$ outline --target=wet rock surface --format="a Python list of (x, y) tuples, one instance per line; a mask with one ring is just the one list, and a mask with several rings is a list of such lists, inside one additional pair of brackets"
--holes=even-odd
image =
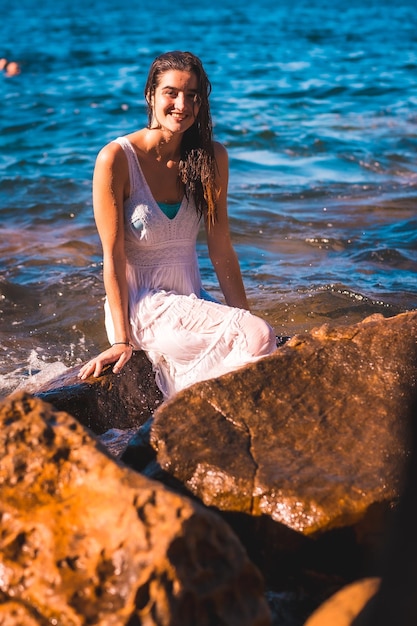
[(57, 409), (66, 411), (78, 419), (83, 424), (97, 434), (101, 434), (113, 428), (122, 429), (138, 428), (150, 417), (162, 401), (162, 395), (156, 385), (151, 365), (144, 352), (138, 351), (133, 354), (130, 360), (124, 368), (122, 373), (115, 375), (111, 372), (111, 367), (107, 367), (103, 375), (97, 378), (91, 377), (84, 381), (79, 380), (78, 375), (81, 365), (75, 367), (53, 380), (46, 383), (33, 391), (34, 395), (45, 401), (54, 405)]
[(372, 503), (390, 501), (398, 495), (398, 486), (407, 453), (408, 416), (416, 382), (417, 315), (405, 316), (388, 320), (376, 318), (355, 326), (333, 330), (323, 327), (305, 337), (295, 338), (272, 356), (238, 372), (195, 385), (161, 407), (155, 414), (150, 439), (160, 465), (208, 505), (221, 509), (266, 516), (298, 532), (309, 535), (345, 525), (360, 518)]
[(349, 578), (358, 575), (368, 575), (377, 558), (392, 509), (399, 497), (405, 465), (409, 454), (409, 415), (416, 384), (417, 314), (411, 313), (387, 319), (377, 315), (353, 326), (337, 328), (322, 327), (305, 336), (295, 337), (270, 357), (232, 374), (198, 384), (180, 394), (156, 411), (153, 421), (131, 441), (122, 458), (138, 470), (192, 494), (206, 505), (223, 512), (271, 584), (278, 584), (297, 569), (312, 569)]

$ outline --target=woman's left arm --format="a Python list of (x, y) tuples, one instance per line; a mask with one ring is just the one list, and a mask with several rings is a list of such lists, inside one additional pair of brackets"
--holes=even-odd
[(249, 310), (249, 308), (238, 259), (231, 241), (227, 208), (228, 177), (229, 171), (227, 150), (220, 143), (214, 143), (217, 170), (216, 187), (218, 191), (217, 206), (217, 217), (214, 225), (206, 225), (207, 240), (210, 259), (214, 268), (227, 304), (231, 306)]

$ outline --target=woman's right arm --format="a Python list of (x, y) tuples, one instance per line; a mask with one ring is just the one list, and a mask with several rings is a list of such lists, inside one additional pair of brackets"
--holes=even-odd
[(91, 375), (99, 376), (104, 366), (111, 363), (115, 363), (113, 370), (117, 374), (130, 358), (132, 353), (132, 348), (128, 345), (130, 341), (130, 330), (128, 316), (128, 295), (126, 279), (126, 264), (124, 242), (124, 228), (123, 205), (129, 182), (127, 161), (122, 149), (117, 143), (110, 143), (100, 151), (96, 161), (93, 179), (93, 202), (95, 219), (103, 250), (103, 276), (106, 295), (112, 317), (114, 329), (114, 345), (97, 356), (82, 367), (79, 374), (80, 378), (84, 379)]

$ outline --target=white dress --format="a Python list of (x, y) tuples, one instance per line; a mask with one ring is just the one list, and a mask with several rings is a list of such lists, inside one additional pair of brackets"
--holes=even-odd
[[(193, 200), (184, 197), (177, 214), (173, 219), (168, 218), (156, 202), (144, 177), (135, 150), (127, 138), (121, 137), (115, 140), (123, 149), (129, 163), (130, 196), (124, 203), (126, 269), (129, 298), (129, 317), (131, 328), (131, 339), (136, 349), (144, 350), (153, 365), (158, 386), (166, 398), (198, 381), (213, 378), (241, 367), (273, 352), (276, 347), (275, 333), (267, 323), (245, 310), (224, 305), (213, 300), (203, 289), (197, 260), (196, 241), (200, 223)], [(106, 300), (105, 309), (106, 330), (111, 344), (116, 340), (110, 310)]]

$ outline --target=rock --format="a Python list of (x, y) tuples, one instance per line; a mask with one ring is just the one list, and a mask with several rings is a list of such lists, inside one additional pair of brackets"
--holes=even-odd
[(299, 626), (303, 625), (305, 621), (317, 607), (317, 598), (310, 597), (299, 587), (292, 590), (287, 590), (279, 591), (267, 590), (266, 596), (271, 612), (273, 626)]
[(398, 505), (384, 550), (384, 557), (381, 583), (377, 592), (351, 625), (354, 626), (390, 626), (397, 624), (404, 626), (415, 626), (417, 622), (417, 596), (416, 592), (417, 570), (417, 538), (416, 534), (417, 516), (416, 484), (417, 480), (417, 393), (411, 411), (411, 444), (412, 452), (407, 467), (406, 478), (403, 491)]
[(148, 438), (157, 460), (147, 464), (152, 455), (142, 444), (135, 455), (131, 447), (122, 458), (138, 470), (186, 490), (207, 505), (223, 512), (263, 570), (273, 576), (282, 562), (282, 551), (305, 553), (302, 558), (305, 568), (318, 563), (332, 572), (344, 567), (343, 575), (357, 578), (359, 560), (372, 559), (379, 548), (387, 517), (399, 494), (408, 449), (408, 422), (411, 400), (416, 384), (417, 312), (387, 318), (373, 316), (356, 325), (334, 328), (325, 325), (305, 335), (294, 337), (271, 356), (231, 374), (195, 385), (164, 404), (156, 411)]
[[(29, 382), (22, 389), (54, 405), (57, 409), (67, 411), (96, 434), (103, 434), (111, 430), (129, 430), (140, 427), (163, 401), (163, 397), (156, 384), (151, 364), (143, 351), (135, 351), (128, 363), (120, 374), (114, 376), (109, 365), (99, 378), (90, 377), (87, 381), (81, 381), (78, 376), (81, 365), (66, 370), (47, 382)], [(287, 342), (290, 337), (278, 336), (277, 347)]]
[(310, 617), (304, 626), (392, 626), (397, 623), (403, 626), (415, 626), (417, 622), (417, 602), (416, 591), (417, 569), (417, 541), (415, 532), (417, 520), (417, 504), (415, 496), (415, 488), (417, 477), (417, 393), (410, 412), (411, 422), (411, 445), (412, 453), (406, 468), (406, 479), (384, 549), (384, 560), (382, 568), (382, 578), (358, 581), (339, 592), (328, 600)]
[(216, 624), (259, 626), (270, 624), (270, 615), (263, 593), (262, 579), (234, 534), (218, 515), (115, 462), (98, 442), (71, 416), (28, 394), (21, 393), (8, 397), (0, 406), (0, 513), (1, 525), (0, 548), (0, 623), (7, 625), (43, 626), (47, 624), (118, 626), (140, 624), (164, 626), (188, 626)]
[(111, 429), (102, 434), (97, 436), (98, 441), (104, 445), (107, 451), (111, 453), (115, 458), (120, 458), (132, 440), (137, 434), (137, 430), (133, 428), (125, 430), (121, 429)]
[(3, 626), (39, 626), (39, 622), (36, 617), (32, 614), (30, 609), (22, 605), (17, 601), (10, 600), (3, 603), (0, 595), (0, 624)]
[(369, 601), (375, 594), (379, 588), (380, 578), (370, 578), (354, 582), (339, 591), (329, 599), (305, 622), (305, 626), (352, 626), (354, 620), (362, 611)]
[(122, 429), (139, 428), (152, 415), (154, 411), (162, 402), (162, 395), (156, 385), (151, 365), (144, 352), (138, 350), (133, 355), (120, 374), (114, 375), (109, 366), (99, 378), (90, 377), (83, 382), (77, 377), (81, 366), (77, 366), (33, 391), (34, 395), (54, 405), (57, 409), (65, 411), (77, 418), (80, 423), (88, 427), (96, 434), (101, 434), (113, 428)]

